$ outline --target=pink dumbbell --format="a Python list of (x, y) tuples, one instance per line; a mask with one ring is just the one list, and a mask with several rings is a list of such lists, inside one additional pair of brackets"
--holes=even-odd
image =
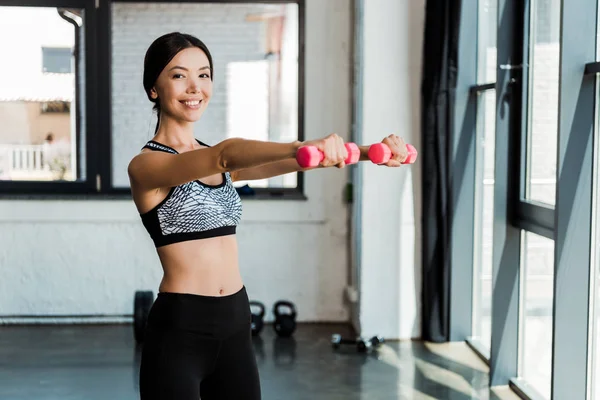
[[(302, 168), (315, 167), (323, 160), (324, 156), (322, 152), (318, 148), (314, 146), (304, 146), (297, 149), (296, 159), (298, 163)], [(348, 156), (345, 161), (347, 165), (356, 163), (360, 158), (360, 151), (358, 147), (355, 143), (345, 143), (345, 146), (348, 153)]]
[[(369, 146), (368, 156), (371, 161), (376, 164), (382, 164), (387, 162), (391, 157), (391, 150), (386, 144), (382, 143), (377, 143)], [(406, 160), (401, 164), (410, 164), (414, 163), (417, 157), (417, 151), (415, 147), (410, 144), (407, 144), (408, 156)]]

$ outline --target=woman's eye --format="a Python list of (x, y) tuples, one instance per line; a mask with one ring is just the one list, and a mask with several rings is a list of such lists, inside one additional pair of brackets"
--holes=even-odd
[(210, 75), (208, 74), (201, 74), (200, 77), (203, 78), (210, 78)]
[(184, 77), (182, 74), (175, 74), (174, 73), (173, 78), (177, 79), (181, 77), (181, 78)]

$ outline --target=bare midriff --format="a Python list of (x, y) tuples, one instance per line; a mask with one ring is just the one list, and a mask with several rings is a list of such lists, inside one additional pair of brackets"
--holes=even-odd
[(235, 234), (211, 238), (186, 241), (172, 244), (157, 248), (164, 274), (159, 287), (159, 292), (187, 293), (208, 296), (226, 296), (238, 292), (244, 285), (239, 271), (238, 258), (238, 248)]

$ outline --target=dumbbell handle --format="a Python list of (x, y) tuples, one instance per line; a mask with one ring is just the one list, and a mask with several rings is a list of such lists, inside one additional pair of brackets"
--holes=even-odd
[[(389, 147), (384, 143), (377, 143), (370, 146), (368, 152), (368, 156), (371, 161), (376, 164), (382, 164), (387, 162), (391, 157), (391, 151)], [(410, 144), (405, 144), (408, 152), (408, 156), (406, 160), (401, 164), (410, 164), (414, 163), (417, 157), (417, 151), (415, 147)]]
[[(324, 156), (323, 152), (319, 150), (316, 146), (302, 146), (297, 150), (296, 157), (298, 163), (302, 168), (306, 168), (315, 167), (323, 160)], [(349, 142), (344, 144), (348, 153), (348, 156), (345, 161), (346, 164), (351, 164), (352, 149), (358, 147), (353, 143)], [(317, 156), (313, 158), (313, 154), (317, 154)]]

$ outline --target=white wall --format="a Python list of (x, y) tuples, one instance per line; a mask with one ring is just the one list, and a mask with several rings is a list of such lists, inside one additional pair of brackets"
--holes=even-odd
[[(362, 180), (362, 227), (360, 269), (360, 332), (367, 337), (376, 334), (389, 338), (409, 339), (419, 337), (421, 333), (421, 245), (421, 167), (418, 159), (416, 164), (396, 169), (366, 164), (361, 166)], [(391, 133), (397, 134), (420, 150), (420, 92), (425, 0), (361, 0), (363, 9), (362, 44), (362, 107), (357, 111), (362, 119), (362, 142), (367, 143), (378, 142)]]
[[(145, 289), (156, 291), (161, 277), (160, 265), (151, 242), (144, 230), (132, 202), (128, 200), (89, 200), (55, 201), (45, 200), (13, 201), (3, 200), (0, 206), (0, 315), (96, 314), (119, 315), (132, 313), (134, 290)], [(297, 303), (300, 321), (344, 321), (348, 319), (348, 311), (343, 299), (343, 292), (347, 278), (347, 207), (343, 202), (343, 190), (349, 171), (333, 169), (306, 174), (306, 191), (309, 201), (244, 201), (243, 222), (239, 228), (240, 268), (251, 298), (265, 302), (269, 308), (279, 298), (289, 299)], [(306, 0), (306, 9), (305, 132), (308, 139), (336, 132), (347, 138), (350, 130), (351, 73), (351, 2), (347, 0)], [(103, 320), (121, 320), (116, 317)], [(7, 323), (15, 319), (2, 319)]]
[(129, 160), (139, 152), (140, 145), (153, 136), (157, 118), (150, 115), (153, 104), (147, 99), (142, 85), (144, 56), (149, 45), (158, 37), (169, 32), (178, 31), (196, 36), (207, 45), (212, 55), (214, 68), (213, 95), (209, 106), (202, 118), (195, 126), (194, 135), (209, 144), (214, 144), (231, 136), (268, 141), (267, 115), (268, 87), (268, 72), (265, 57), (266, 50), (264, 35), (265, 21), (247, 21), (247, 16), (282, 11), (280, 5), (217, 3), (114, 3), (112, 7), (112, 102), (113, 184), (118, 187), (129, 186), (126, 170)]

